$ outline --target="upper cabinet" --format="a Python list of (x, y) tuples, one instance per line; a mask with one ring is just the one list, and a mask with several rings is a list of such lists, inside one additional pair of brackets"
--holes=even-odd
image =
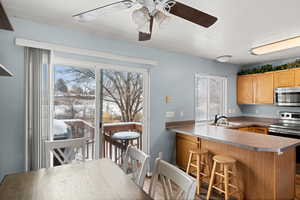
[(274, 97), (273, 76), (273, 72), (269, 73), (258, 74), (256, 75), (254, 81), (254, 88), (255, 86), (254, 93), (255, 93), (254, 97), (254, 103), (257, 104), (273, 104), (274, 102)]
[(253, 90), (254, 92), (253, 83), (254, 77), (251, 75), (245, 75), (243, 76), (238, 76), (237, 81), (237, 103), (240, 104), (252, 104), (254, 103), (254, 99)]
[(274, 89), (273, 85), (274, 77), (273, 72), (269, 72), (271, 73), (256, 74), (252, 75), (248, 75), (238, 76), (237, 83), (237, 103), (240, 104), (273, 104), (274, 100), (273, 101), (274, 96), (273, 93)]
[(283, 70), (277, 71), (258, 74), (244, 75), (238, 76), (237, 83), (237, 104), (274, 104), (274, 89), (276, 88), (293, 87), (300, 86), (300, 68), (294, 68), (292, 69)]
[(289, 70), (285, 70), (275, 71), (274, 74), (274, 88), (292, 87), (294, 86), (294, 70), (292, 69), (287, 69)]
[(300, 86), (300, 68), (296, 68), (295, 70), (294, 68), (294, 82), (295, 84), (293, 85), (298, 86)]

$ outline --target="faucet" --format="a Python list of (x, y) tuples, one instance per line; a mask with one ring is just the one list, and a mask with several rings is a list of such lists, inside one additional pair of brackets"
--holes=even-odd
[(224, 115), (219, 116), (218, 113), (216, 116), (215, 114), (214, 124), (218, 125), (217, 124), (220, 119), (227, 119), (228, 121), (228, 117)]

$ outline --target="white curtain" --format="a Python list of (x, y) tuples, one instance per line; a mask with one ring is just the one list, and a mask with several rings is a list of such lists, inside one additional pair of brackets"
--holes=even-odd
[(25, 69), (26, 91), (26, 170), (34, 170), (45, 167), (46, 162), (45, 159), (44, 141), (49, 139), (49, 135), (51, 125), (50, 108), (50, 58), (51, 52), (47, 50), (25, 47)]

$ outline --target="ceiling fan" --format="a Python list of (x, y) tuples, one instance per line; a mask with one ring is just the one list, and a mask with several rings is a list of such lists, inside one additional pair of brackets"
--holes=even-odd
[(133, 11), (132, 16), (133, 21), (137, 25), (137, 29), (139, 33), (139, 41), (146, 41), (151, 39), (153, 27), (154, 22), (159, 25), (166, 23), (169, 19), (171, 15), (174, 15), (196, 24), (207, 28), (214, 24), (217, 20), (217, 18), (201, 11), (174, 0), (122, 0), (104, 6), (98, 7), (94, 9), (85, 11), (72, 16), (79, 21), (90, 21), (96, 19), (99, 15), (107, 12), (111, 12), (115, 10), (121, 10), (128, 9), (136, 5), (142, 6)]

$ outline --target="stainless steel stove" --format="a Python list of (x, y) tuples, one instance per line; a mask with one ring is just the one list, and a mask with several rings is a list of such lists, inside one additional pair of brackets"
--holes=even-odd
[[(269, 127), (269, 135), (292, 138), (299, 139), (300, 139), (300, 112), (288, 112), (284, 111), (286, 112), (280, 112), (280, 115), (279, 122), (271, 125)], [(300, 173), (300, 146), (296, 147), (296, 160), (297, 166), (296, 170), (299, 175)]]
[(285, 137), (289, 136), (293, 138), (298, 137), (299, 137), (300, 140), (300, 112), (289, 112), (283, 111), (285, 112), (280, 112), (280, 115), (279, 122), (274, 124), (270, 125), (269, 129), (269, 133), (270, 135), (287, 136)]

